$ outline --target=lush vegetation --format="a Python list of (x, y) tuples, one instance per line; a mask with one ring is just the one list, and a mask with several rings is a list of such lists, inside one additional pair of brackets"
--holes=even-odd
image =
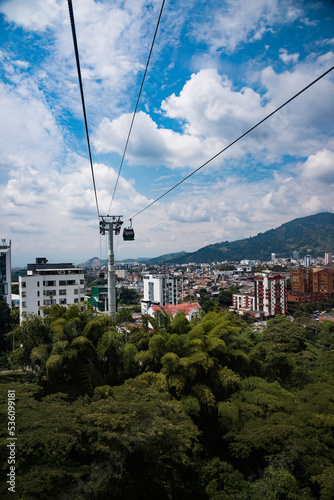
[[(245, 259), (252, 259), (264, 261), (269, 261), (271, 252), (275, 251), (277, 257), (290, 257), (294, 251), (299, 251), (303, 257), (306, 254), (319, 255), (323, 256), (325, 252), (331, 252), (334, 244), (334, 213), (320, 213), (318, 214), (296, 219), (286, 223), (277, 228), (268, 230), (253, 237), (246, 238), (232, 242), (227, 241), (209, 245), (191, 253), (185, 253), (168, 260), (170, 264), (198, 263), (207, 262), (238, 261)], [(158, 257), (153, 262), (160, 263), (167, 259), (165, 255), (163, 259)]]
[[(1, 401), (5, 402), (8, 388), (16, 390), (17, 452), (17, 495), (23, 499), (47, 498), (128, 499), (182, 499), (235, 500), (332, 499), (334, 495), (334, 323), (326, 322), (321, 326), (299, 312), (292, 321), (282, 316), (271, 319), (261, 332), (252, 331), (251, 326), (232, 312), (212, 311), (189, 323), (182, 313), (172, 320), (163, 312), (154, 320), (144, 316), (142, 328), (124, 329), (111, 325), (108, 316), (94, 317), (92, 308), (82, 303), (66, 309), (56, 305), (46, 309), (44, 317), (31, 315), (21, 326), (16, 326), (9, 335), (11, 344), (14, 336), (15, 350), (9, 354), (14, 369), (30, 366), (32, 371), (3, 376), (0, 383)], [(2, 468), (6, 475), (8, 450), (5, 433), (1, 442)], [(7, 427), (7, 407), (2, 403), (0, 416), (2, 431)], [(6, 483), (0, 492), (6, 498)]]

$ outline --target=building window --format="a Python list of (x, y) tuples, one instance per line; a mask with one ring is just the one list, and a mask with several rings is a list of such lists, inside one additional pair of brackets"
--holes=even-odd
[(67, 301), (66, 298), (61, 299), (59, 300), (59, 304), (64, 305), (66, 305)]
[(39, 297), (40, 296), (40, 292), (38, 290), (37, 292), (37, 296)]
[(56, 281), (46, 281), (44, 286), (48, 286), (46, 287), (52, 286), (56, 286)]
[(74, 294), (77, 295), (79, 291), (78, 289), (74, 289)]
[(78, 298), (75, 298), (74, 301), (75, 304), (78, 303)]
[(22, 307), (25, 308), (27, 307), (26, 302), (22, 302)]
[(60, 289), (59, 291), (59, 295), (66, 295), (66, 291), (67, 293), (66, 289)]
[(26, 288), (26, 282), (21, 282), (21, 286), (22, 288)]
[(40, 301), (38, 301), (38, 306), (40, 306)]
[(149, 299), (150, 301), (154, 301), (154, 283), (150, 282), (148, 283), (149, 287)]
[(53, 304), (56, 304), (56, 299), (47, 299), (43, 301), (43, 305), (49, 306)]
[(23, 299), (24, 298), (26, 297), (26, 292), (25, 291), (23, 292), (22, 293), (21, 295)]
[(37, 287), (39, 287), (40, 286), (40, 282), (38, 280), (37, 282)]
[(66, 286), (66, 280), (60, 280), (59, 282), (59, 286)]

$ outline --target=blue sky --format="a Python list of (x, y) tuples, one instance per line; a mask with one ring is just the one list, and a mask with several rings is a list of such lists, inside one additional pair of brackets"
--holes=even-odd
[[(129, 219), (334, 64), (334, 7), (332, 1), (252, 0), (217, 0), (180, 2), (167, 0), (111, 212)], [(93, 256), (106, 257), (106, 237), (100, 237), (84, 127), (67, 3), (61, 0), (1, 0), (0, 5), (0, 99), (2, 119), (0, 125), (0, 168), (1, 238), (12, 239), (12, 261), (14, 266), (25, 265), (44, 255), (51, 261), (81, 262)], [(136, 242), (116, 241), (117, 259), (158, 256), (165, 253), (196, 250), (206, 244), (252, 236), (290, 220), (324, 211), (334, 211), (333, 185), (334, 181), (334, 70), (301, 96), (160, 201), (133, 219)], [(161, 0), (72, 0), (75, 17), (100, 214), (108, 212), (124, 147), (161, 4)]]

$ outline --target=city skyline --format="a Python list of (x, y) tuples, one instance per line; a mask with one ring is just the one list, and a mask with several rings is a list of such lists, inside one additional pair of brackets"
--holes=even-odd
[[(188, 1), (186, 10), (175, 1), (166, 2), (111, 213), (130, 218), (319, 76), (334, 64), (333, 4), (325, 1), (314, 4), (275, 0), (209, 2)], [(2, 201), (1, 237), (12, 240), (12, 266), (23, 266), (44, 255), (51, 261), (82, 262), (95, 255), (105, 260), (107, 239), (100, 236), (87, 148), (67, 2), (62, 0), (39, 1), (5, 0), (0, 4), (0, 55), (2, 62), (0, 76), (1, 127), (0, 194)], [(281, 111), (168, 195), (132, 220), (137, 238), (133, 243), (115, 239), (116, 259), (151, 257), (179, 251), (192, 251), (211, 243), (236, 240), (251, 236), (296, 218), (324, 211), (333, 212), (334, 154), (333, 125), (334, 76), (332, 72)], [(160, 1), (73, 1), (100, 214), (108, 213), (124, 146), (161, 5)]]

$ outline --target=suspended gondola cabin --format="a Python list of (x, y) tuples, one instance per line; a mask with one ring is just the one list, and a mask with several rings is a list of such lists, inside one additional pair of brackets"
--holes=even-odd
[(126, 241), (131, 241), (135, 239), (135, 236), (133, 228), (124, 228), (123, 233), (123, 240)]

